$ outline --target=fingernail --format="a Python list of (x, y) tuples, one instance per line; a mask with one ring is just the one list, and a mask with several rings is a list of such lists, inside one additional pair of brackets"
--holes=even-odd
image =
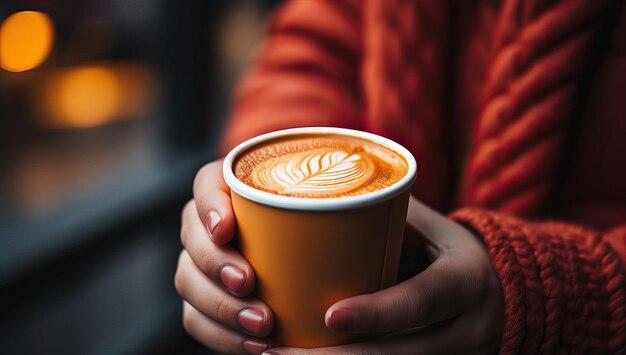
[(279, 355), (279, 353), (274, 351), (265, 351), (267, 352), (263, 352), (262, 355)]
[(265, 321), (265, 315), (262, 311), (253, 309), (244, 309), (239, 313), (238, 317), (238, 321), (241, 326), (247, 330), (255, 334), (259, 334), (263, 333)]
[(257, 355), (263, 353), (267, 349), (268, 345), (266, 344), (251, 340), (245, 340), (243, 344), (244, 349), (250, 353), (251, 354)]
[(215, 232), (214, 231), (219, 224), (222, 220), (222, 217), (216, 210), (210, 209), (207, 215), (207, 228), (211, 235)]
[(349, 330), (354, 328), (356, 324), (356, 314), (354, 311), (347, 309), (339, 309), (331, 312), (328, 318), (328, 327), (334, 330)]
[(220, 274), (220, 278), (223, 284), (230, 290), (235, 293), (239, 292), (243, 286), (246, 278), (246, 275), (244, 271), (237, 267), (228, 265), (221, 269)]

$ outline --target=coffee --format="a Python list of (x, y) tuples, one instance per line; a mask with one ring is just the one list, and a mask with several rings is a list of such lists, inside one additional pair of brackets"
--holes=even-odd
[(278, 195), (313, 198), (328, 198), (358, 195), (379, 190), (392, 185), (405, 176), (409, 167), (402, 156), (390, 149), (370, 141), (354, 137), (335, 134), (300, 134), (268, 140), (245, 151), (235, 160), (233, 172), (238, 179), (251, 187)]

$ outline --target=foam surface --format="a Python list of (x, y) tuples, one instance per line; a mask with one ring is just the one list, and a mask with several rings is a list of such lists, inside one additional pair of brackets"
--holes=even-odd
[(280, 195), (299, 197), (319, 198), (340, 197), (362, 194), (378, 190), (391, 185), (401, 179), (408, 171), (407, 163), (400, 155), (389, 149), (369, 141), (347, 136), (328, 134), (303, 134), (274, 139), (255, 146), (245, 151), (235, 160), (234, 173), (237, 178), (249, 186), (268, 192)]

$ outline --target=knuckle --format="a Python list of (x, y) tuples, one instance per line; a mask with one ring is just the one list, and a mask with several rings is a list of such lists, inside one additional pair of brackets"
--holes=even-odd
[(214, 280), (218, 280), (217, 269), (217, 260), (214, 254), (211, 250), (207, 248), (202, 251), (200, 257), (200, 265), (198, 265), (202, 272)]
[(183, 275), (183, 273), (179, 267), (176, 272), (175, 274), (174, 281), (175, 288), (177, 292), (180, 296), (184, 298), (185, 290), (185, 281)]
[(213, 308), (213, 312), (216, 320), (224, 322), (230, 320), (232, 311), (230, 306), (229, 301), (226, 297), (220, 296), (215, 298)]
[(189, 238), (189, 229), (186, 223), (183, 221), (181, 225), (180, 234), (180, 239), (182, 244), (184, 245), (188, 242)]
[(415, 320), (415, 315), (420, 304), (415, 300), (415, 295), (401, 294), (403, 295), (396, 295), (392, 298), (388, 298), (376, 303), (374, 307), (368, 307), (367, 315), (369, 327), (368, 331), (379, 332), (394, 331), (404, 328)]

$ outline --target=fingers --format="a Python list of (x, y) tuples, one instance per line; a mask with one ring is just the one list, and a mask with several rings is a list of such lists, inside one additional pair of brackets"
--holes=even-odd
[(233, 237), (235, 229), (235, 219), (231, 204), (230, 194), (230, 190), (223, 178), (222, 169), (223, 162), (220, 160), (208, 164), (201, 168), (197, 174), (194, 181), (193, 190), (197, 213), (205, 229), (206, 229), (214, 243), (221, 245), (228, 243)]
[(260, 337), (267, 336), (273, 329), (274, 321), (272, 313), (268, 306), (253, 297), (244, 299), (233, 296), (216, 285), (199, 270), (187, 253), (183, 251), (180, 256), (175, 281), (176, 288), (180, 295), (196, 309), (216, 321), (227, 325), (233, 329)]
[(183, 302), (183, 324), (186, 331), (195, 339), (206, 346), (221, 352), (232, 353), (240, 353), (261, 354), (269, 345), (266, 339), (250, 337), (236, 332), (222, 325), (207, 317), (193, 307), (188, 302)]
[(206, 230), (199, 219), (196, 210), (196, 204), (191, 201), (183, 208), (181, 235), (181, 240), (184, 247), (200, 270), (216, 283), (224, 285), (232, 294), (239, 296), (246, 296), (252, 291), (255, 285), (255, 275), (252, 268), (242, 255), (228, 245), (221, 246), (214, 243), (210, 240)]
[(432, 324), (457, 316), (463, 312), (472, 304), (477, 301), (478, 295), (473, 289), (473, 276), (461, 271), (455, 263), (445, 258), (439, 258), (423, 272), (406, 281), (394, 286), (372, 294), (362, 295), (342, 300), (330, 307), (326, 313), (326, 324), (328, 328), (337, 331), (365, 333), (382, 333)]

